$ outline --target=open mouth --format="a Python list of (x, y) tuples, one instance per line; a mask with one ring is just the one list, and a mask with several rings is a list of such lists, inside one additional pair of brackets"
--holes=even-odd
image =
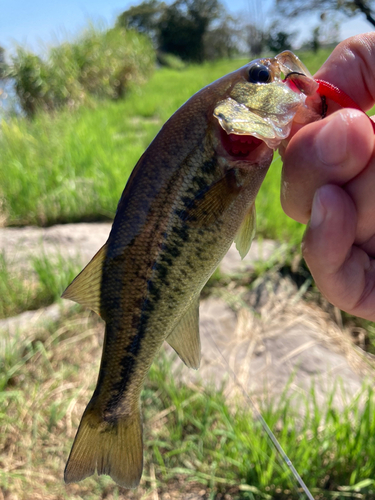
[(244, 159), (254, 151), (263, 141), (257, 138), (250, 135), (227, 134), (224, 129), (220, 129), (221, 141), (226, 151), (232, 158), (237, 159)]

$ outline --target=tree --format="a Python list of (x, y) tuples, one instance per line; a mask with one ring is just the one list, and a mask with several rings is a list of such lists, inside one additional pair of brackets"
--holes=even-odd
[(321, 46), (333, 46), (337, 45), (339, 37), (339, 24), (336, 19), (334, 15), (327, 16), (322, 14), (320, 18), (320, 23), (312, 31), (312, 37), (309, 43), (310, 48), (316, 53)]
[(0, 79), (4, 77), (6, 69), (5, 55), (5, 51), (3, 47), (0, 46)]
[(292, 33), (284, 31), (279, 29), (279, 23), (275, 22), (270, 26), (268, 34), (266, 41), (266, 44), (271, 51), (279, 53), (285, 50), (292, 50), (292, 41), (296, 34), (297, 33)]
[(321, 44), (320, 43), (319, 37), (320, 33), (320, 27), (318, 26), (314, 28), (312, 33), (313, 37), (311, 42), (311, 46), (314, 53), (317, 53), (319, 49)]
[(375, 14), (373, 10), (375, 7), (375, 0), (276, 0), (280, 15), (292, 18), (305, 14), (308, 12), (315, 11), (321, 14), (332, 12), (341, 12), (347, 16), (352, 17), (360, 13), (364, 14), (368, 22), (375, 26)]
[(220, 58), (230, 58), (237, 54), (238, 54), (238, 49), (240, 42), (241, 35), (237, 20), (231, 16), (227, 15), (220, 19), (218, 23), (215, 23), (215, 26), (207, 30), (203, 38), (204, 52), (204, 60), (214, 60)]
[(177, 0), (171, 5), (167, 7), (160, 21), (159, 44), (160, 51), (168, 52), (177, 55), (183, 59), (196, 62), (202, 62), (204, 59), (204, 37), (207, 32), (211, 22), (219, 17), (221, 12), (221, 6), (217, 0)]
[(250, 55), (254, 57), (259, 57), (264, 49), (267, 43), (267, 39), (268, 37), (267, 33), (253, 24), (249, 24), (245, 26), (245, 31), (247, 34), (247, 39), (246, 41), (250, 51)]
[[(153, 39), (154, 43), (160, 51), (177, 55), (184, 60), (200, 62), (205, 58), (205, 39), (209, 39), (208, 33), (213, 26), (214, 21), (220, 20), (224, 22), (226, 12), (219, 0), (175, 0), (173, 4), (167, 5), (157, 0), (147, 0), (137, 6), (130, 8), (118, 17), (117, 24), (129, 28), (134, 28), (149, 35)], [(225, 29), (230, 25), (227, 23)]]
[[(267, 3), (257, 0), (247, 0), (247, 7), (248, 15), (244, 18), (243, 31), (244, 39), (250, 53), (250, 57), (259, 57), (266, 48), (270, 21), (274, 18), (274, 14), (268, 6), (267, 8)], [(272, 5), (272, 10), (275, 8)]]
[(116, 25), (126, 29), (131, 28), (148, 35), (156, 45), (159, 30), (159, 25), (161, 17), (165, 11), (166, 7), (165, 3), (157, 0), (146, 0), (140, 4), (132, 7), (125, 11), (117, 17)]

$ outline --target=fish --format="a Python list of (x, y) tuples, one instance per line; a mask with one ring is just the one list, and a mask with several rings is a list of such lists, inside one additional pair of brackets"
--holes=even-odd
[[(198, 369), (201, 357), (201, 347), (199, 333), (199, 298), (201, 290), (234, 241), (242, 258), (247, 254), (254, 234), (255, 222), (255, 198), (271, 163), (274, 151), (290, 132), (293, 120), (299, 117), (308, 122), (320, 118), (319, 112), (306, 105), (306, 98), (317, 90), (312, 77), (299, 59), (292, 52), (285, 52), (273, 58), (258, 59), (204, 87), (179, 108), (163, 126), (137, 163), (123, 191), (107, 242), (66, 289), (62, 296), (88, 307), (100, 315), (105, 323), (104, 345), (96, 388), (83, 414), (65, 469), (64, 478), (66, 483), (77, 482), (95, 473), (108, 475), (123, 488), (136, 488), (140, 482), (143, 466), (142, 421), (140, 403), (140, 395), (146, 376), (157, 353), (165, 340), (189, 368)], [(293, 73), (293, 79), (281, 77)]]

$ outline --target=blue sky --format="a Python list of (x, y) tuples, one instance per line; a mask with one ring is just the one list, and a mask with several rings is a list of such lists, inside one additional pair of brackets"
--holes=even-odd
[[(33, 50), (41, 52), (45, 46), (74, 36), (90, 19), (96, 21), (102, 20), (110, 26), (121, 12), (130, 6), (140, 2), (128, 0), (4, 0), (0, 0), (0, 46), (10, 49), (14, 42), (22, 45), (26, 45)], [(262, 1), (263, 7), (263, 17), (267, 12), (267, 8), (272, 10), (273, 0), (232, 0), (222, 0), (231, 13), (240, 13), (251, 18), (252, 9)], [(371, 30), (371, 25), (364, 20), (361, 15), (354, 19), (343, 23), (341, 27), (341, 40), (352, 35)], [(309, 16), (309, 20), (300, 21), (296, 22), (295, 29), (303, 29), (304, 33), (317, 24), (316, 18)]]

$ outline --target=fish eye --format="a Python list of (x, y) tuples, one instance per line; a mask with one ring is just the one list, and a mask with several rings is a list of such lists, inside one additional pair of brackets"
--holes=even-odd
[(249, 82), (254, 83), (262, 83), (260, 84), (269, 83), (271, 80), (271, 73), (269, 69), (265, 66), (257, 62), (253, 64), (249, 68), (248, 72), (248, 76)]

